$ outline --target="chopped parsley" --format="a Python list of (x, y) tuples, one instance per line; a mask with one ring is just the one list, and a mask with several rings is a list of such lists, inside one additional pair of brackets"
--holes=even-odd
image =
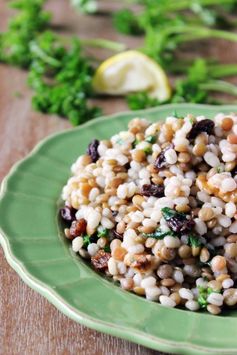
[(107, 245), (104, 247), (104, 251), (107, 252), (111, 252), (110, 246), (108, 245)]
[(173, 209), (172, 209), (168, 207), (165, 207), (161, 209), (162, 213), (163, 216), (166, 221), (172, 219), (170, 218), (177, 217), (184, 218), (187, 216), (184, 213), (178, 212)]
[(222, 173), (223, 172), (223, 168), (220, 166), (216, 167), (217, 174), (218, 173)]
[(160, 239), (164, 239), (164, 237), (169, 235), (170, 236), (174, 236), (175, 238), (176, 234), (172, 231), (171, 230), (167, 231), (162, 231), (159, 227), (155, 232), (151, 233), (144, 233), (143, 236), (147, 238), (152, 237), (150, 238)]
[(152, 148), (151, 147), (147, 147), (142, 150), (144, 151), (146, 155), (148, 155), (152, 154)]
[(173, 116), (174, 117), (178, 119), (183, 119), (183, 116), (179, 116), (177, 112), (177, 110), (174, 110), (172, 114)]
[(151, 136), (146, 137), (145, 141), (149, 143), (154, 144), (156, 141), (157, 137), (155, 136), (149, 135)]
[(109, 230), (105, 228), (98, 228), (97, 233), (98, 238), (104, 237), (108, 237)]
[(208, 303), (207, 300), (208, 296), (212, 293), (222, 293), (219, 291), (213, 290), (212, 288), (208, 287), (207, 288), (202, 286), (198, 286), (199, 295), (198, 298), (198, 302), (201, 308), (206, 308)]
[(134, 149), (141, 141), (136, 138), (132, 143), (132, 148)]
[(192, 247), (197, 247), (201, 246), (202, 243), (201, 242), (200, 238), (197, 236), (193, 234), (190, 234), (188, 237), (188, 245), (190, 245)]
[(88, 235), (84, 235), (83, 238), (83, 247), (87, 248), (90, 243), (90, 236)]

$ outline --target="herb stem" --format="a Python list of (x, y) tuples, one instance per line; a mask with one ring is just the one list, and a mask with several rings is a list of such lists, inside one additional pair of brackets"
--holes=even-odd
[(52, 57), (51, 57), (44, 52), (35, 42), (31, 42), (30, 46), (31, 52), (35, 54), (38, 58), (40, 58), (46, 63), (52, 66), (53, 67), (60, 67), (61, 65), (60, 61)]
[(236, 75), (237, 73), (237, 64), (212, 64), (214, 65), (210, 65), (208, 69), (209, 69), (210, 76), (214, 78), (220, 78), (222, 77)]
[(211, 38), (224, 39), (230, 41), (237, 42), (237, 34), (227, 31), (223, 30), (211, 29), (207, 27), (203, 26), (192, 26), (187, 25), (183, 26), (180, 26), (174, 27), (168, 31), (168, 34), (177, 34), (175, 41), (177, 44), (182, 42), (191, 41), (199, 39)]
[(237, 96), (237, 86), (232, 84), (231, 83), (219, 80), (211, 80), (213, 81), (208, 81), (210, 82), (200, 84), (200, 88), (203, 90), (220, 92), (235, 96)]
[[(191, 7), (191, 3), (190, 0), (181, 0), (177, 1), (169, 0), (164, 3), (160, 5), (160, 9), (163, 13), (166, 12), (175, 11), (179, 11), (192, 8)], [(203, 6), (207, 6), (231, 4), (233, 3), (233, 0), (199, 0), (198, 3), (198, 5)]]

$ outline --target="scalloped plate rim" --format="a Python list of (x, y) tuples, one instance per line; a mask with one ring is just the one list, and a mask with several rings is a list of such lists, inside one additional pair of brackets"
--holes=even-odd
[[(184, 350), (186, 355), (192, 351), (192, 354), (219, 354), (223, 353), (224, 349), (203, 347), (189, 342), (178, 342), (164, 339), (144, 333), (133, 328), (129, 329), (120, 325), (115, 325), (112, 323), (100, 320), (78, 310), (77, 308), (73, 307), (55, 292), (52, 287), (32, 276), (30, 272), (22, 264), (21, 260), (16, 257), (12, 251), (7, 236), (0, 227), (0, 245), (2, 246), (6, 259), (9, 264), (17, 273), (25, 283), (44, 297), (60, 311), (70, 318), (84, 325), (96, 330), (131, 341), (156, 350), (167, 351), (173, 351), (177, 354)], [(150, 112), (158, 112), (167, 109), (171, 109), (188, 108), (192, 109), (192, 107), (204, 109), (220, 108), (225, 110), (236, 111), (237, 105), (220, 105), (220, 106), (200, 104), (191, 104), (183, 103), (181, 104), (170, 104), (143, 110), (131, 111), (126, 111), (100, 117), (91, 120), (75, 128), (70, 128), (60, 132), (51, 134), (39, 142), (35, 146), (25, 157), (14, 164), (11, 168), (8, 173), (3, 179), (1, 183), (0, 196), (0, 200), (4, 197), (7, 190), (8, 179), (13, 175), (24, 162), (34, 156), (43, 147), (45, 143), (57, 137), (71, 132), (77, 130), (79, 131), (94, 124), (95, 121), (103, 121), (109, 119), (117, 118), (122, 115), (144, 116)], [(236, 354), (236, 348), (229, 349), (224, 354)]]

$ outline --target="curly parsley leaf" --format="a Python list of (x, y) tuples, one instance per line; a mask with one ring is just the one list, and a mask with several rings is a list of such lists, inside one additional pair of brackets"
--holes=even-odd
[(156, 142), (157, 138), (158, 137), (154, 136), (150, 135), (151, 136), (146, 137), (145, 141), (149, 143), (154, 144)]
[(188, 237), (188, 245), (190, 245), (192, 247), (198, 247), (202, 245), (202, 243), (199, 237), (193, 234), (190, 234)]
[(105, 228), (101, 228), (97, 230), (97, 234), (98, 238), (104, 237), (108, 237), (109, 230)]
[(127, 103), (130, 109), (133, 110), (146, 109), (144, 108), (154, 107), (160, 105), (161, 103), (158, 99), (150, 97), (147, 92), (137, 92), (139, 93), (134, 93), (127, 96)]
[(83, 247), (86, 248), (87, 248), (90, 243), (90, 236), (86, 235), (84, 235), (83, 238)]
[(128, 9), (122, 9), (114, 13), (113, 18), (113, 24), (117, 31), (124, 34), (137, 35), (135, 36), (140, 35), (144, 33), (144, 30), (141, 26), (139, 22), (138, 17), (132, 10)]
[(172, 231), (171, 230), (167, 231), (162, 231), (159, 227), (155, 232), (151, 233), (144, 233), (143, 236), (147, 238), (152, 237), (150, 238), (160, 239), (164, 239), (164, 237), (169, 235), (170, 236), (174, 236), (175, 238), (176, 234)]

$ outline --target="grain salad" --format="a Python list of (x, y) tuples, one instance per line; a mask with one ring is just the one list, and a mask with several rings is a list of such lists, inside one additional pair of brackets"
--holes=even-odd
[(62, 191), (62, 195), (65, 205), (60, 212), (66, 226), (64, 234), (72, 243), (72, 250), (89, 260), (94, 268), (118, 282), (122, 288), (168, 307), (184, 307), (192, 311), (204, 309), (217, 316), (225, 307), (235, 307), (237, 303), (237, 209), (237, 114), (226, 115), (219, 113), (213, 119), (189, 114), (184, 117), (169, 116), (162, 122), (151, 123), (143, 118), (135, 118), (128, 123), (128, 130), (117, 133), (108, 140), (91, 140), (86, 153), (78, 158), (71, 168), (72, 174)]

